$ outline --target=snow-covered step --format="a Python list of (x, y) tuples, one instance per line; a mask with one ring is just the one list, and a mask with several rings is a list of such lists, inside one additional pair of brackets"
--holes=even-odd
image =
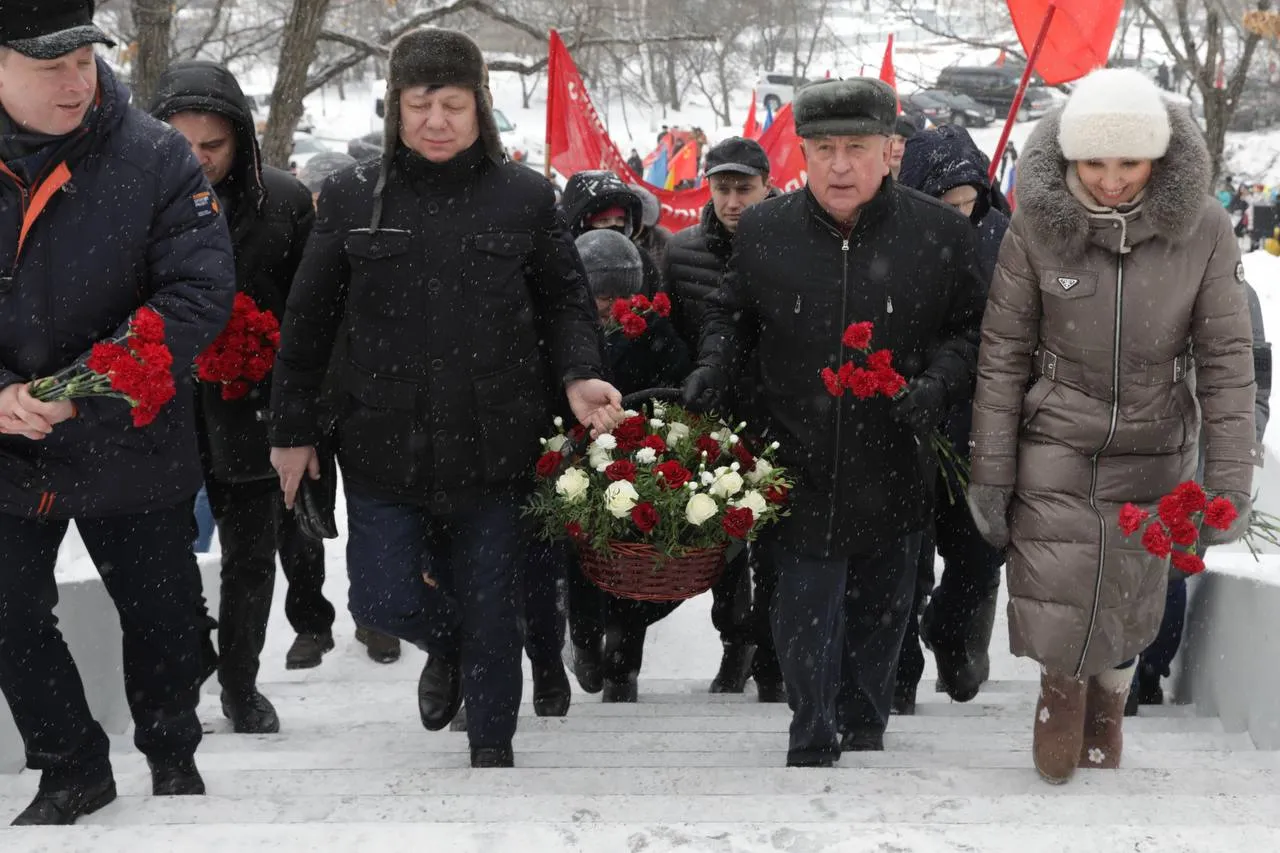
[[(667, 853), (695, 851), (733, 851), (737, 853), (832, 851), (839, 853), (974, 851), (985, 853), (1025, 853), (1044, 850), (1059, 853), (1202, 853), (1206, 851), (1256, 851), (1280, 849), (1280, 829), (1272, 825), (1192, 825), (1152, 826), (1056, 824), (925, 824), (916, 820), (906, 824), (853, 823), (834, 813), (815, 823), (789, 822), (785, 827), (767, 823), (553, 823), (531, 822), (501, 824), (486, 820), (473, 823), (400, 823), (382, 822), (256, 825), (233, 823), (203, 827), (193, 833), (192, 827), (85, 826), (74, 831), (38, 830), (19, 836), (0, 829), (0, 845), (7, 851), (57, 851), (61, 853), (206, 849), (268, 851), (320, 851), (447, 850), (453, 853), (576, 851)], [(1102, 807), (1098, 816), (1113, 814), (1118, 822), (1128, 813)], [(1196, 821), (1195, 814), (1184, 814), (1184, 820)]]

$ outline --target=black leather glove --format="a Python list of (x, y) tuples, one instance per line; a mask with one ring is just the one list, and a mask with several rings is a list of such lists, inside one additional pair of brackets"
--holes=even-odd
[(725, 371), (718, 367), (710, 365), (703, 365), (694, 369), (685, 380), (682, 389), (682, 404), (689, 411), (696, 414), (704, 414), (723, 411), (723, 405), (729, 384), (729, 379)]
[(925, 435), (940, 425), (947, 412), (947, 395), (945, 386), (940, 380), (926, 375), (925, 374), (910, 381), (906, 395), (893, 402), (890, 415), (897, 421), (911, 427), (917, 434)]

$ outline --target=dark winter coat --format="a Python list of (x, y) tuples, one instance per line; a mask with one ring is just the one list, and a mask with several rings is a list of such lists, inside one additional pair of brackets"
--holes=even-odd
[(520, 164), (495, 162), (479, 143), (445, 164), (435, 165), (400, 146), (392, 156), (377, 228), (371, 228), (381, 159), (366, 161), (331, 177), (321, 197), (317, 222), (291, 291), (273, 389), (272, 444), (281, 447), (314, 445), (319, 438), (318, 398), (339, 324), (346, 318), (347, 356), (341, 372), (346, 404), (338, 423), (339, 458), (346, 482), (375, 497), (419, 504), (444, 513), (473, 504), (489, 490), (527, 482), (565, 381), (603, 376), (597, 321), (580, 260), (555, 206), (551, 185)]
[[(972, 482), (1012, 489), (1007, 570), (1011, 650), (1055, 672), (1091, 677), (1131, 659), (1153, 641), (1162, 622), (1169, 560), (1148, 555), (1137, 536), (1123, 537), (1116, 519), (1127, 501), (1154, 511), (1158, 499), (1195, 474), (1199, 431), (1205, 432), (1204, 488), (1211, 493), (1250, 494), (1256, 451), (1252, 335), (1239, 254), (1228, 216), (1208, 194), (1211, 166), (1202, 135), (1187, 113), (1169, 108), (1172, 136), (1166, 156), (1155, 163), (1141, 204), (1125, 212), (1087, 208), (1058, 142), (1059, 113), (1042, 119), (1018, 164), (1017, 211), (1002, 249), (984, 320), (972, 436)], [(1195, 358), (1192, 370), (1186, 360), (1189, 343)]]
[(85, 127), (50, 153), (36, 183), (53, 190), (44, 206), (30, 205), (26, 212), (27, 235), (20, 241), (24, 204), (14, 175), (0, 169), (0, 174), (0, 278), (0, 387), (49, 375), (84, 356), (94, 343), (123, 332), (130, 317), (145, 304), (158, 312), (166, 321), (166, 341), (173, 355), (177, 393), (151, 425), (135, 429), (127, 402), (103, 398), (78, 400), (78, 417), (60, 424), (42, 441), (0, 434), (0, 512), (29, 517), (93, 517), (142, 512), (170, 506), (195, 494), (201, 482), (190, 375), (190, 363), (227, 322), (235, 289), (230, 239), (202, 173), (182, 135), (129, 105), (130, 93), (99, 59), (99, 101)]
[[(590, 220), (593, 215), (613, 207), (621, 207), (626, 213), (628, 225), (622, 233), (630, 239), (642, 223), (643, 205), (641, 198), (613, 172), (598, 170), (578, 173), (569, 178), (559, 203), (571, 235), (575, 239), (591, 228)], [(641, 257), (644, 268), (644, 295), (651, 297), (663, 288), (663, 281), (659, 268), (649, 251), (641, 251)]]
[(665, 269), (667, 261), (667, 256), (673, 235), (671, 231), (660, 225), (645, 228), (643, 234), (635, 241), (637, 246), (643, 251), (648, 254), (655, 267), (660, 271)]
[[(315, 217), (311, 193), (289, 173), (263, 165), (250, 109), (238, 84), (228, 71), (211, 62), (195, 61), (174, 64), (159, 81), (150, 113), (163, 121), (178, 113), (193, 110), (217, 113), (229, 119), (235, 128), (236, 159), (231, 172), (214, 189), (229, 220), (235, 253), (237, 290), (250, 296), (259, 308), (283, 319), (289, 290)], [(220, 383), (197, 382), (199, 425), (207, 477), (226, 483), (274, 479), (277, 475), (270, 464), (267, 426), (270, 376), (243, 398), (223, 401)]]
[(806, 189), (751, 207), (741, 219), (727, 276), (719, 289), (709, 297), (699, 364), (718, 366), (732, 375), (741, 356), (752, 351), (761, 382), (753, 416), (766, 430), (765, 439), (781, 442), (778, 458), (797, 480), (789, 515), (777, 527), (782, 542), (797, 553), (831, 558), (871, 552), (881, 545), (921, 529), (931, 509), (914, 431), (892, 419), (888, 399), (832, 398), (820, 380), (821, 369), (843, 363), (842, 332), (849, 324), (863, 320), (875, 323), (874, 347), (892, 349), (897, 367), (909, 378), (925, 373), (943, 384), (952, 402), (970, 395), (983, 299), (971, 226), (950, 207), (886, 179), (877, 195), (862, 210), (848, 239)]
[(605, 337), (605, 355), (610, 379), (623, 395), (653, 388), (679, 388), (691, 370), (692, 362), (690, 350), (680, 337), (669, 319), (648, 315), (648, 330), (638, 339), (628, 339), (618, 328)]

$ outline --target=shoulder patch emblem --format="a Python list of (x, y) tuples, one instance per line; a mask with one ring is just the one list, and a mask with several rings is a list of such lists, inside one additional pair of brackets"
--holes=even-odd
[(1245, 273), (1245, 268), (1243, 262), (1238, 262), (1235, 271), (1235, 276), (1238, 282), (1244, 282), (1246, 278)]
[(1078, 278), (1059, 277), (1057, 280), (1061, 287), (1066, 291), (1070, 290), (1080, 282)]
[(193, 204), (197, 216), (202, 217), (219, 214), (220, 207), (216, 198), (211, 192), (206, 191), (193, 194), (192, 199)]

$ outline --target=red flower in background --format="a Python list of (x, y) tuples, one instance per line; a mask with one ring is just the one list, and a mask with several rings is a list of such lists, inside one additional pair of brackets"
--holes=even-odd
[(1238, 517), (1238, 511), (1234, 505), (1229, 499), (1219, 496), (1208, 503), (1205, 514), (1205, 523), (1218, 530), (1228, 530)]
[(732, 446), (732, 453), (735, 458), (740, 464), (741, 473), (748, 473), (754, 470), (756, 466), (756, 458), (745, 446), (744, 442), (740, 441)]
[(633, 310), (641, 312), (651, 310), (653, 306), (648, 297), (642, 294), (637, 294), (631, 297), (630, 305)]
[(745, 539), (755, 522), (754, 513), (749, 508), (741, 507), (728, 507), (722, 522), (722, 527), (729, 536), (738, 539)]
[(604, 472), (606, 477), (611, 481), (616, 482), (624, 480), (633, 483), (636, 481), (637, 471), (635, 464), (628, 460), (619, 460), (608, 465)]
[(1183, 547), (1187, 547), (1194, 544), (1198, 536), (1198, 529), (1196, 525), (1189, 520), (1179, 520), (1169, 527), (1169, 534), (1174, 544)]
[(661, 436), (654, 434), (646, 437), (641, 443), (640, 448), (648, 448), (653, 450), (660, 455), (665, 454), (668, 450), (668, 446)]
[(1202, 558), (1194, 554), (1186, 552), (1178, 552), (1173, 554), (1172, 563), (1174, 567), (1187, 574), (1198, 574), (1204, 571), (1205, 565)]
[(891, 351), (886, 349), (883, 349), (870, 353), (867, 358), (867, 367), (871, 370), (878, 373), (882, 371), (892, 370), (893, 355)]
[(1158, 522), (1153, 522), (1147, 526), (1142, 538), (1142, 545), (1151, 555), (1162, 558), (1168, 557), (1172, 551), (1173, 542), (1163, 525)]
[(637, 505), (631, 510), (631, 518), (639, 531), (646, 534), (652, 531), (661, 520), (658, 512), (652, 503), (645, 502)]
[(875, 371), (875, 376), (880, 394), (891, 399), (897, 396), (907, 384), (905, 378), (892, 368)]
[(625, 317), (632, 314), (630, 301), (625, 299), (616, 299), (611, 309), (611, 314), (613, 319), (621, 323)]
[(571, 427), (568, 433), (571, 440), (575, 442), (580, 442), (587, 436), (588, 432), (587, 427), (579, 423)]
[(617, 441), (618, 449), (623, 452), (632, 452), (640, 447), (647, 436), (647, 420), (642, 416), (635, 416), (625, 420), (613, 430), (613, 435)]
[(152, 309), (144, 306), (137, 311), (130, 324), (131, 333), (135, 337), (139, 344), (163, 344), (165, 339), (164, 324), (163, 318)]
[(702, 435), (695, 442), (695, 447), (699, 453), (706, 453), (709, 461), (715, 461), (722, 454), (722, 448), (720, 443), (708, 435)]
[(847, 386), (855, 397), (862, 400), (869, 399), (877, 394), (880, 388), (880, 383), (877, 374), (862, 368), (852, 368)]
[(865, 350), (869, 348), (872, 337), (874, 326), (871, 322), (865, 321), (852, 324), (847, 327), (842, 337), (842, 343), (847, 349)]
[(1178, 522), (1188, 520), (1188, 515), (1182, 498), (1174, 492), (1162, 497), (1159, 502), (1157, 513), (1161, 521), (1167, 526), (1171, 527)]
[(1207, 505), (1207, 497), (1199, 484), (1193, 481), (1186, 481), (1176, 487), (1172, 493), (1180, 500), (1184, 512), (1188, 515), (1204, 511)]
[(661, 317), (665, 318), (670, 315), (672, 308), (672, 304), (668, 295), (664, 292), (659, 292), (652, 299), (652, 310)]
[(536, 470), (537, 476), (544, 478), (548, 478), (554, 475), (558, 470), (564, 458), (560, 452), (554, 451), (550, 451), (541, 456), (536, 465)]
[(788, 490), (781, 486), (773, 485), (766, 489), (764, 496), (767, 502), (777, 505), (781, 505), (787, 503), (789, 496)]
[(196, 358), (197, 375), (200, 380), (223, 385), (221, 395), (224, 400), (238, 399), (246, 395), (255, 383), (263, 381), (269, 374), (280, 346), (279, 323), (271, 312), (259, 310), (253, 299), (244, 293), (236, 293), (232, 315), (227, 325), (211, 345)]
[(581, 540), (586, 538), (582, 526), (577, 522), (568, 522), (565, 526), (566, 533), (572, 538), (576, 540)]
[(660, 477), (660, 482), (667, 488), (673, 490), (683, 488), (692, 478), (692, 473), (677, 461), (669, 461), (654, 466), (654, 473)]
[(1137, 532), (1145, 521), (1150, 518), (1150, 514), (1144, 510), (1131, 503), (1126, 503), (1122, 508), (1119, 515), (1119, 527), (1127, 537)]
[(820, 375), (825, 386), (830, 396), (841, 397), (844, 391), (844, 386), (838, 374), (828, 366), (822, 370)]
[(648, 330), (648, 322), (642, 317), (633, 313), (629, 313), (621, 318), (620, 322), (624, 335), (629, 339), (636, 339), (642, 336)]

